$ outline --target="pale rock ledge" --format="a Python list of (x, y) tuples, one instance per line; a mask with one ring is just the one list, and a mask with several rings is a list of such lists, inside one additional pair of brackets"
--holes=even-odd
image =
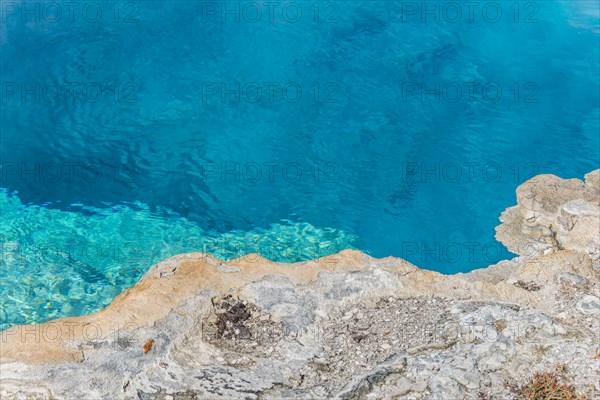
[(600, 394), (600, 169), (579, 180), (540, 175), (522, 184), (517, 191), (517, 205), (504, 211), (496, 237), (520, 257), (465, 274), (448, 275), (422, 270), (399, 258), (376, 259), (350, 249), (318, 260), (293, 264), (274, 263), (254, 254), (227, 263), (204, 253), (182, 254), (153, 266), (137, 284), (122, 293), (106, 308), (92, 315), (54, 320), (45, 324), (13, 327), (0, 334), (0, 399), (441, 399), (513, 399), (506, 382), (518, 383), (535, 371), (547, 370), (564, 363), (577, 389), (592, 399)]

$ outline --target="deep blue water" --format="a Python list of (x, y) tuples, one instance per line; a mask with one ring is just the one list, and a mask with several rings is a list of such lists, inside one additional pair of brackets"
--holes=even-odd
[(2, 97), (1, 126), (3, 252), (0, 323), (23, 323), (96, 310), (138, 279), (152, 263), (181, 251), (205, 250), (227, 258), (257, 250), (279, 261), (303, 260), (353, 247), (378, 257), (397, 255), (425, 268), (450, 273), (473, 270), (513, 256), (493, 238), (500, 213), (515, 202), (514, 188), (539, 172), (579, 178), (599, 165), (599, 10), (595, 1), (481, 2), (472, 9), (460, 2), (324, 1), (240, 2), (163, 1), (81, 2), (74, 8), (67, 2), (2, 2), (0, 33)]

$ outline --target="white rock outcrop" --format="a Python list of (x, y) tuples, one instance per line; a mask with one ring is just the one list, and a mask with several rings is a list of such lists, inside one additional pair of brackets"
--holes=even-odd
[(399, 258), (376, 259), (350, 249), (318, 260), (293, 264), (274, 263), (254, 254), (227, 263), (204, 253), (182, 254), (153, 266), (136, 285), (122, 293), (106, 308), (92, 315), (61, 319), (38, 325), (13, 327), (0, 333), (0, 398), (6, 399), (504, 399), (515, 398), (508, 383), (519, 384), (534, 372), (548, 370), (562, 363), (575, 388), (591, 400), (600, 396), (600, 171), (593, 171), (584, 181), (541, 174), (517, 188), (517, 205), (504, 211), (496, 237), (520, 257), (465, 274), (448, 275), (422, 270)]

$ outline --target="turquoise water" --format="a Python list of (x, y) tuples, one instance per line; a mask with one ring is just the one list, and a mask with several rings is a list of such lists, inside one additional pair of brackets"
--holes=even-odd
[(513, 256), (493, 238), (500, 212), (515, 203), (514, 190), (521, 182), (538, 173), (554, 173), (564, 177), (580, 177), (599, 166), (599, 10), (594, 1), (482, 2), (473, 10), (455, 2), (329, 1), (282, 2), (276, 7), (267, 2), (137, 1), (114, 2), (88, 1), (71, 10), (68, 2), (2, 2), (0, 29), (1, 100), (0, 185), (2, 261), (0, 272), (0, 324), (29, 323), (99, 310), (159, 260), (186, 251), (206, 251), (227, 259), (255, 251), (277, 261), (302, 261), (354, 247), (378, 257), (393, 255), (444, 273), (465, 272)]
[(285, 221), (249, 231), (233, 231), (225, 233), (210, 232), (171, 211), (165, 210), (160, 217), (141, 204), (103, 208), (82, 207), (77, 211), (65, 211), (37, 206), (24, 206), (17, 197), (0, 191), (0, 203), (5, 221), (11, 221), (0, 226), (0, 233), (3, 242), (1, 279), (3, 313), (1, 329), (15, 323), (32, 323), (58, 317), (88, 313), (105, 306), (124, 289), (134, 284), (151, 265), (172, 255), (194, 251), (204, 251), (225, 259), (237, 258), (249, 253), (259, 253), (269, 258), (290, 262), (318, 257), (336, 252), (356, 241), (356, 237), (335, 229), (319, 229), (307, 223)]

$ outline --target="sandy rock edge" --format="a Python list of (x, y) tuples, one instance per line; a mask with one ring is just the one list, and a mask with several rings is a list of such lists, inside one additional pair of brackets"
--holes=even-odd
[[(137, 284), (123, 292), (108, 307), (94, 314), (8, 329), (0, 334), (0, 395), (4, 398), (185, 398), (331, 398), (359, 398), (370, 395), (374, 398), (463, 398), (508, 395), (501, 382), (518, 374), (567, 361), (577, 387), (594, 397), (600, 390), (598, 373), (600, 356), (600, 169), (587, 174), (584, 181), (540, 174), (517, 188), (517, 205), (504, 211), (496, 237), (520, 257), (472, 272), (450, 276), (423, 270), (397, 257), (375, 259), (353, 249), (309, 262), (290, 264), (275, 263), (253, 254), (226, 263), (202, 252), (174, 256), (153, 266)], [(365, 331), (377, 338), (362, 351), (372, 352), (372, 360), (344, 374), (344, 363), (355, 360), (361, 340), (337, 346), (345, 351), (338, 362), (329, 360), (331, 340), (306, 333), (313, 329), (329, 333), (358, 322), (365, 313), (376, 316), (369, 326), (384, 325), (385, 319), (401, 321), (392, 330), (402, 327), (422, 328), (428, 324), (415, 316), (421, 314), (443, 319), (452, 314), (463, 332), (465, 318), (483, 321), (477, 328), (494, 326), (495, 340), (482, 340), (477, 334), (441, 336), (437, 342), (412, 342), (411, 338), (397, 336), (401, 343), (415, 344), (408, 349), (382, 340), (372, 327)], [(265, 348), (266, 339), (248, 350), (234, 332), (258, 328), (262, 317), (278, 340), (273, 349)], [(220, 337), (207, 337), (205, 326), (231, 314), (231, 301), (238, 301), (253, 314), (236, 327), (228, 320)], [(518, 327), (531, 325), (535, 331), (531, 338), (518, 330), (508, 333), (512, 321)], [(201, 371), (193, 380), (169, 376)], [(403, 319), (387, 311), (414, 310)], [(230, 303), (222, 309), (215, 309), (215, 299)], [(414, 373), (419, 365), (429, 372)]]

